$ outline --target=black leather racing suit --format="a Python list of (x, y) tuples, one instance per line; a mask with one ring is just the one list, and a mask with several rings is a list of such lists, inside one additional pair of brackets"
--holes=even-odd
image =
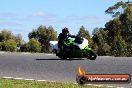
[(68, 34), (68, 35), (61, 33), (60, 33), (58, 37), (58, 46), (61, 52), (64, 52), (66, 50), (67, 44), (66, 46), (66, 42), (68, 38), (68, 37), (75, 38), (76, 36)]

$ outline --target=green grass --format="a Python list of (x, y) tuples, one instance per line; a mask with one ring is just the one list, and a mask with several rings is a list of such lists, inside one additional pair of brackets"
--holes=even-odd
[(51, 82), (45, 82), (31, 81), (21, 80), (7, 79), (0, 79), (0, 88), (108, 88), (106, 87), (99, 87), (93, 86), (89, 85), (91, 86), (83, 85), (84, 86), (75, 84), (69, 83), (61, 83), (53, 82), (55, 83)]

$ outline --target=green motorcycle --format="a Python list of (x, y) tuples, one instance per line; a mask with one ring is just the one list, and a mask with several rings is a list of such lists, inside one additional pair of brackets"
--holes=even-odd
[(68, 39), (66, 42), (66, 48), (65, 52), (61, 52), (58, 47), (58, 41), (50, 41), (50, 46), (56, 54), (56, 56), (57, 56), (62, 59), (65, 59), (70, 58), (68, 59), (73, 58), (86, 58), (91, 60), (95, 60), (97, 56), (96, 55), (89, 46), (88, 41), (88, 40), (84, 38), (77, 36), (79, 37), (77, 37), (73, 39)]

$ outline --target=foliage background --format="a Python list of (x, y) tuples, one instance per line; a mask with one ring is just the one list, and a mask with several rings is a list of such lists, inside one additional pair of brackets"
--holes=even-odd
[[(96, 27), (93, 31), (92, 35), (90, 35), (89, 31), (83, 26), (80, 27), (80, 30), (79, 30), (77, 35), (84, 37), (89, 40), (89, 44), (90, 46), (94, 51), (97, 55), (102, 55), (121, 56), (132, 56), (132, 2), (125, 2), (119, 1), (121, 2), (117, 2), (115, 5), (108, 7), (108, 9), (104, 12), (107, 14), (111, 15), (112, 17), (112, 19), (106, 23), (104, 28), (100, 28)], [(28, 34), (29, 40), (28, 42), (25, 42), (22, 38), (21, 34), (15, 35), (10, 31), (3, 29), (5, 30), (0, 31), (0, 49), (1, 51), (20, 52), (43, 52), (48, 53), (52, 52), (49, 46), (49, 41), (57, 40), (57, 31), (51, 26), (47, 27), (43, 25), (41, 25), (36, 29), (34, 29)]]

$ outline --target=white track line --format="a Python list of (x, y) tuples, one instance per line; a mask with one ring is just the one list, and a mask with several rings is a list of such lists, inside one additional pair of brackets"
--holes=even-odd
[(50, 55), (54, 55), (52, 54), (44, 54), (50, 56)]
[(12, 78), (18, 80), (23, 80), (25, 78)]
[(36, 79), (23, 79), (25, 80), (34, 81)]
[(112, 86), (106, 86), (109, 87), (114, 87)]
[(101, 87), (104, 85), (95, 85), (93, 86)]
[(14, 77), (3, 77), (1, 78), (8, 79), (12, 79)]
[(30, 54), (32, 53), (24, 52), (26, 53), (22, 52), (21, 54)]
[(1, 54), (6, 53), (1, 51), (0, 51)]
[(39, 82), (45, 82), (47, 80), (36, 80)]

